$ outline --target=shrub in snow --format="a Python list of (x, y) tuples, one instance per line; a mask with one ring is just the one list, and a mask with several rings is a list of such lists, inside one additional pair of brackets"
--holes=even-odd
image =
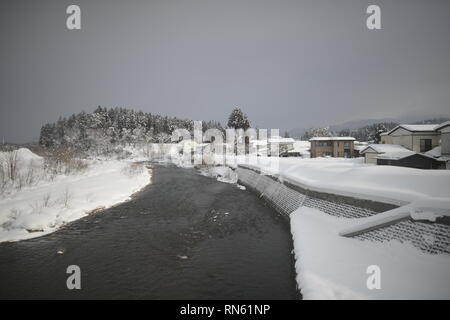
[(128, 163), (122, 170), (122, 172), (126, 175), (130, 177), (133, 177), (139, 175), (143, 173), (145, 169), (144, 163), (136, 162), (131, 162), (133, 163)]

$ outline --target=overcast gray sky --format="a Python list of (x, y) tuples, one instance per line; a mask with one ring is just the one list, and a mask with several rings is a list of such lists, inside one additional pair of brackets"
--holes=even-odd
[[(224, 123), (233, 106), (240, 106), (249, 116), (254, 126), (285, 129), (343, 122), (350, 120), (423, 115), (450, 115), (450, 1), (378, 0), (147, 0), (112, 0), (64, 1), (1, 0), (0, 5), (0, 82), (0, 135), (11, 141), (22, 142), (38, 139), (41, 124), (84, 110), (91, 111), (98, 105), (110, 107), (123, 106), (159, 114), (199, 120), (218, 120)], [(79, 32), (66, 30), (66, 7), (77, 3), (82, 9), (82, 28)], [(381, 8), (382, 30), (369, 31), (366, 27), (366, 9), (369, 4), (378, 4)]]

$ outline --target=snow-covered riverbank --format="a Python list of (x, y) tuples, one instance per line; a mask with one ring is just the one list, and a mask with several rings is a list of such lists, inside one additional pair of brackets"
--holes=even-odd
[[(129, 199), (132, 194), (140, 190), (151, 181), (151, 172), (142, 165), (134, 165), (130, 162), (113, 160), (98, 161), (88, 160), (88, 166), (83, 172), (69, 175), (58, 175), (51, 180), (45, 180), (5, 195), (0, 200), (0, 242), (20, 240), (41, 236), (52, 232), (69, 222), (82, 218), (93, 211), (112, 206)], [(37, 168), (39, 168), (39, 157), (33, 156)]]
[[(361, 241), (356, 239), (341, 237), (340, 232), (371, 218), (355, 219), (337, 218), (311, 208), (302, 207), (291, 215), (291, 228), (293, 236), (296, 260), (297, 282), (304, 299), (450, 299), (450, 256), (446, 254), (433, 255), (422, 252), (409, 243), (401, 243), (396, 241), (382, 242)], [(367, 268), (373, 265), (380, 267), (380, 289), (374, 289), (370, 290), (367, 286), (367, 280), (372, 275), (367, 273)]]
[[(304, 299), (450, 299), (450, 256), (446, 254), (429, 254), (421, 251), (411, 243), (394, 240), (382, 242), (368, 241), (343, 237), (343, 234), (362, 232), (371, 228), (404, 219), (420, 220), (433, 223), (439, 217), (450, 216), (450, 172), (445, 170), (422, 170), (396, 167), (366, 165), (359, 159), (297, 159), (292, 159), (264, 159), (246, 163), (240, 159), (237, 163), (274, 177), (281, 181), (288, 181), (306, 189), (387, 202), (402, 205), (396, 209), (365, 218), (355, 218), (349, 219), (330, 215), (316, 209), (302, 207), (290, 214), (291, 232), (293, 236), (296, 260), (297, 282)], [(369, 266), (379, 267), (381, 288), (370, 290), (367, 286), (367, 280), (371, 275), (366, 272)], [(434, 234), (433, 228), (428, 230), (424, 228), (421, 237), (425, 241), (448, 242), (449, 234)]]
[(238, 158), (237, 163), (277, 177), (281, 180), (293, 182), (308, 189), (365, 199), (402, 205), (421, 198), (431, 197), (450, 198), (450, 170), (425, 170), (402, 167), (369, 165), (363, 163), (363, 158), (350, 159), (336, 158), (318, 158), (310, 159), (288, 158), (265, 158), (261, 157), (254, 161)]
[[(449, 215), (450, 205), (450, 171), (440, 170), (422, 170), (398, 167), (365, 165), (362, 159), (347, 159), (325, 158), (313, 159), (256, 157), (252, 159), (244, 157), (227, 158), (226, 166), (214, 166), (204, 167), (200, 170), (201, 174), (213, 177), (223, 182), (236, 183), (238, 178), (232, 169), (241, 164), (265, 174), (269, 174), (281, 181), (288, 181), (307, 189), (401, 205), (401, 208), (366, 218), (350, 219), (334, 217), (316, 209), (302, 207), (290, 215), (291, 230), (293, 237), (296, 260), (297, 282), (304, 299), (446, 299), (450, 298), (450, 258), (448, 254), (428, 254), (419, 250), (410, 243), (397, 241), (375, 242), (343, 237), (341, 233), (356, 232), (381, 223), (402, 218), (410, 218), (416, 220), (434, 221), (438, 217)], [(380, 289), (369, 289), (366, 282), (370, 276), (367, 272), (369, 266), (380, 267)], [(192, 167), (191, 163), (186, 164), (175, 156), (175, 164), (184, 167)], [(424, 240), (434, 241), (424, 234)]]

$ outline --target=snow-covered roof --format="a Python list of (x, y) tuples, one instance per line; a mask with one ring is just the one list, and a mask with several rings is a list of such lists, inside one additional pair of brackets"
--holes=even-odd
[(433, 157), (437, 158), (441, 156), (441, 152), (442, 152), (441, 146), (438, 146), (430, 150), (425, 153), (426, 154)]
[(389, 152), (381, 154), (380, 154), (375, 158), (379, 159), (398, 160), (400, 160), (411, 156), (416, 155), (423, 157), (430, 158), (434, 160), (441, 161), (446, 161), (446, 160), (438, 158), (437, 159), (434, 157), (426, 153), (419, 153), (412, 151), (409, 151), (405, 152)]
[(450, 161), (450, 157), (448, 156), (442, 156), (442, 150), (441, 146), (438, 146), (425, 153), (424, 154), (430, 157), (432, 157), (439, 161)]
[(404, 124), (400, 126), (407, 130), (412, 131), (434, 131), (437, 125), (435, 124), (427, 124), (409, 125), (404, 125)]
[(435, 130), (438, 130), (436, 131), (443, 129), (445, 127), (450, 126), (450, 121), (446, 121), (446, 122), (439, 124), (441, 125), (436, 126)]
[(354, 150), (360, 151), (360, 152), (366, 148), (367, 148), (367, 145), (355, 145), (354, 148)]
[(274, 137), (266, 140), (251, 140), (250, 143), (257, 146), (265, 146), (269, 143), (281, 143), (279, 144), (286, 143), (295, 143), (295, 140), (292, 138), (288, 138)]
[(355, 141), (354, 144), (354, 150), (361, 151), (365, 149), (369, 144), (367, 142), (363, 142)]
[(331, 141), (329, 140), (336, 141), (355, 141), (355, 138), (353, 137), (314, 137), (309, 140), (311, 141)]
[(292, 138), (286, 138), (278, 137), (268, 138), (269, 143), (293, 143), (296, 141)]
[(432, 132), (436, 130), (437, 124), (400, 124), (391, 130), (384, 134), (384, 135), (388, 135), (400, 128), (402, 128), (408, 131), (413, 132)]
[(268, 141), (266, 140), (250, 140), (250, 143), (254, 145), (260, 146), (264, 146), (267, 145)]
[(419, 154), (413, 151), (406, 151), (408, 152), (402, 151), (404, 152), (389, 152), (380, 154), (375, 158), (379, 159), (398, 160), (406, 158), (413, 155), (417, 154)]
[(381, 153), (395, 152), (399, 153), (400, 152), (409, 152), (410, 150), (402, 146), (394, 144), (371, 144), (362, 150), (361, 149), (360, 153), (370, 152)]

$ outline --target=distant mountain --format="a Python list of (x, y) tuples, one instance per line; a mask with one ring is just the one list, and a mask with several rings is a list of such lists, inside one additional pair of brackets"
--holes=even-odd
[(344, 129), (348, 129), (352, 130), (360, 128), (377, 123), (398, 123), (402, 122), (397, 119), (393, 118), (382, 118), (380, 119), (376, 119), (358, 120), (354, 120), (334, 125), (330, 125), (330, 131), (339, 131)]
[[(414, 117), (409, 117), (390, 118), (370, 119), (352, 120), (339, 124), (329, 125), (329, 132), (338, 132), (345, 129), (349, 129), (350, 131), (355, 130), (378, 123), (390, 123), (401, 124), (405, 123), (414, 124), (426, 124), (441, 123), (450, 120), (450, 117), (441, 116), (439, 117)], [(287, 131), (291, 137), (298, 139), (302, 137), (309, 128), (302, 128), (294, 128)]]
[[(398, 120), (391, 118), (385, 118), (381, 119), (376, 119), (358, 120), (354, 120), (339, 124), (329, 125), (329, 132), (338, 132), (345, 129), (354, 130), (373, 124), (378, 123), (387, 123), (391, 122), (398, 123)], [(320, 126), (312, 126), (308, 128), (294, 128), (288, 131), (290, 136), (294, 138), (299, 139), (303, 136), (308, 129), (312, 127), (322, 127)]]
[(351, 130), (360, 128), (377, 123), (389, 123), (408, 124), (406, 123), (413, 124), (431, 124), (436, 123), (436, 124), (444, 122), (450, 120), (450, 117), (441, 116), (437, 117), (410, 117), (388, 118), (375, 119), (359, 120), (355, 120), (335, 125), (331, 125), (330, 128), (331, 131), (339, 131), (345, 129), (349, 129)]
[(306, 131), (308, 129), (304, 128), (294, 128), (287, 131), (290, 137), (297, 139), (300, 139)]
[(450, 120), (450, 117), (438, 117), (440, 118), (436, 118), (424, 120), (414, 122), (413, 124), (439, 124)]

